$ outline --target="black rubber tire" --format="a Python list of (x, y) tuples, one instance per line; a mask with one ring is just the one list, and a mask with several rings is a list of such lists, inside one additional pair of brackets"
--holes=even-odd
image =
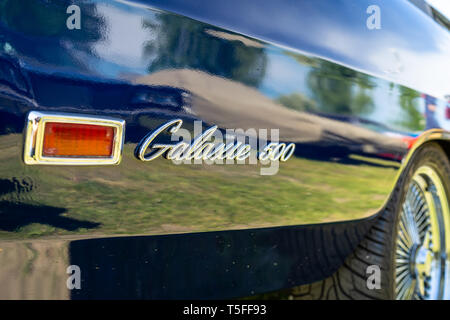
[[(385, 209), (381, 212), (379, 217), (364, 239), (358, 246), (352, 255), (347, 258), (344, 264), (337, 272), (327, 279), (312, 284), (304, 285), (294, 288), (290, 292), (290, 298), (297, 299), (311, 299), (315, 300), (322, 299), (371, 299), (395, 299), (395, 279), (394, 274), (395, 266), (394, 257), (399, 213), (409, 184), (415, 171), (425, 164), (433, 167), (441, 177), (448, 195), (450, 196), (450, 162), (445, 152), (437, 142), (429, 142), (416, 151), (399, 181)], [(369, 265), (378, 265), (381, 270), (381, 288), (369, 290), (367, 284), (368, 277), (366, 270)]]

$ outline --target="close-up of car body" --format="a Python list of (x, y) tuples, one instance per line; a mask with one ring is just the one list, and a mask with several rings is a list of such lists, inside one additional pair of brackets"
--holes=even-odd
[(446, 17), (423, 0), (281, 0), (277, 1), (135, 0), (0, 0), (0, 299), (346, 299), (450, 300), (450, 23)]

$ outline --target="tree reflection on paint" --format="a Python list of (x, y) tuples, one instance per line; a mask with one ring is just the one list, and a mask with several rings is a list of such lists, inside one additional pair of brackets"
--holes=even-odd
[(148, 71), (152, 72), (169, 68), (185, 68), (198, 70), (239, 81), (251, 86), (259, 86), (263, 79), (266, 71), (267, 59), (263, 46), (252, 46), (239, 41), (231, 41), (214, 36), (213, 30), (218, 34), (225, 34), (233, 36), (233, 34), (224, 32), (214, 27), (190, 19), (168, 14), (158, 14), (155, 20), (145, 20), (143, 26), (156, 35), (156, 39), (147, 42), (144, 50), (147, 56), (154, 58), (149, 66)]
[(319, 66), (311, 70), (308, 76), (308, 86), (319, 105), (321, 112), (335, 114), (359, 116), (372, 113), (374, 107), (374, 103), (372, 98), (368, 92), (376, 86), (371, 82), (370, 77), (354, 70), (325, 61), (320, 61)]

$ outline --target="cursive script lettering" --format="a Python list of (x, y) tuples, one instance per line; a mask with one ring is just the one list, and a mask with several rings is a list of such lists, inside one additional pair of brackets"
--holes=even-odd
[[(252, 148), (249, 144), (245, 144), (239, 141), (228, 143), (214, 143), (209, 141), (216, 131), (218, 127), (216, 125), (211, 127), (196, 137), (189, 144), (183, 141), (172, 144), (164, 144), (155, 142), (158, 136), (166, 130), (172, 134), (176, 133), (181, 127), (183, 122), (180, 118), (168, 122), (158, 128), (146, 136), (138, 145), (135, 153), (137, 158), (143, 161), (151, 161), (161, 156), (173, 161), (196, 160), (209, 160), (213, 161), (220, 160), (232, 160), (243, 161), (249, 158), (251, 154)], [(260, 161), (286, 161), (293, 155), (295, 148), (295, 144), (291, 143), (287, 145), (283, 143), (269, 142), (257, 156)]]

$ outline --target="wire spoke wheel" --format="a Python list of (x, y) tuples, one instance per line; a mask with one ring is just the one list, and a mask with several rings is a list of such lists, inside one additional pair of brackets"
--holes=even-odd
[(397, 233), (397, 238), (395, 246), (395, 295), (397, 299), (408, 299), (433, 300), (450, 298), (450, 265), (449, 261), (450, 239), (450, 223), (449, 200), (443, 183), (437, 172), (430, 166), (425, 165), (417, 169), (409, 185), (401, 208)]
[[(434, 300), (443, 299), (450, 300), (450, 177), (450, 141), (446, 143), (431, 141), (419, 147), (411, 155), (402, 172), (389, 200), (355, 250), (332, 276), (322, 281), (301, 287), (302, 298), (327, 299), (390, 300), (394, 299), (417, 300)], [(378, 266), (380, 273), (373, 272), (373, 266)]]

